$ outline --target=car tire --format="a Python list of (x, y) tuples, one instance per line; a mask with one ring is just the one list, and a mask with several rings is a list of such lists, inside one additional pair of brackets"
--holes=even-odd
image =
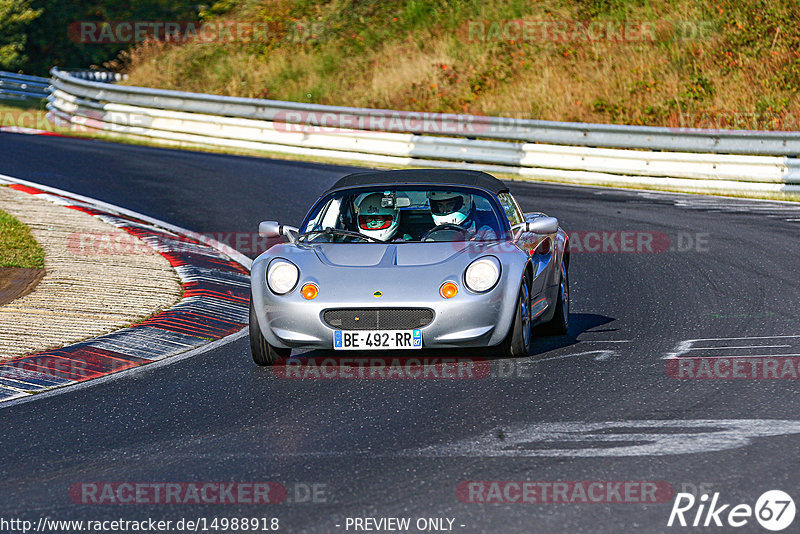
[(270, 366), (279, 358), (289, 358), (292, 349), (277, 348), (271, 345), (267, 342), (260, 330), (253, 301), (251, 296), (250, 302), (249, 325), (249, 338), (252, 358), (255, 363), (260, 366)]
[(548, 336), (553, 336), (566, 335), (568, 331), (569, 321), (569, 279), (567, 265), (564, 259), (562, 261), (559, 280), (559, 287), (555, 312), (553, 317), (549, 322), (537, 327), (537, 334)]
[(505, 339), (498, 347), (498, 355), (502, 357), (512, 358), (527, 357), (530, 353), (532, 333), (530, 317), (530, 296), (528, 276), (526, 275), (523, 280), (519, 292), (514, 319), (510, 329)]

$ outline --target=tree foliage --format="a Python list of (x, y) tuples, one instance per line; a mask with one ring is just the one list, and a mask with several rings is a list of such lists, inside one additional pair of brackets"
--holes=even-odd
[[(29, 74), (46, 75), (51, 67), (56, 66), (64, 68), (87, 68), (93, 65), (100, 65), (115, 58), (122, 51), (136, 43), (81, 43), (70, 31), (70, 25), (86, 21), (100, 22), (143, 21), (156, 22), (195, 21), (202, 6), (195, 1), (185, 0), (138, 0), (134, 2), (127, 0), (0, 0), (0, 47), (10, 42), (11, 50), (16, 52), (16, 64), (4, 63), (5, 53), (0, 51), (0, 62), (8, 68), (19, 69)], [(16, 33), (6, 30), (8, 16), (4, 14), (4, 9), (9, 9), (11, 13), (17, 13)]]
[(32, 9), (30, 0), (0, 0), (0, 69), (7, 70), (15, 70), (24, 64), (27, 59), (25, 55), (26, 36), (25, 29), (41, 14), (40, 10)]

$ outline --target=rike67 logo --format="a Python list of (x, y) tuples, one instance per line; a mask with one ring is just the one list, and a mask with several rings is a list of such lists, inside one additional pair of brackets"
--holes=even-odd
[(690, 493), (678, 493), (671, 511), (667, 526), (718, 527), (727, 526), (736, 528), (748, 525), (754, 518), (761, 527), (770, 531), (782, 531), (791, 525), (795, 517), (796, 511), (795, 504), (791, 496), (780, 490), (771, 490), (762, 494), (757, 500), (753, 508), (748, 504), (739, 504), (735, 505), (720, 502), (720, 493), (714, 493), (710, 501), (708, 494), (703, 494), (697, 499)]

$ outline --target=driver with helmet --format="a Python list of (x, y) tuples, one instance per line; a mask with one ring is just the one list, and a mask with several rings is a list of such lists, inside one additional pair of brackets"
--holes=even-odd
[(476, 210), (471, 194), (446, 191), (429, 191), (428, 197), (432, 217), (436, 225), (452, 225), (459, 226), (469, 235), (471, 240), (488, 240), (495, 239), (495, 233), (491, 226), (485, 225), (478, 226)]
[[(364, 235), (382, 241), (391, 241), (397, 234), (399, 222), (399, 212), (392, 201), (388, 206), (382, 193), (371, 193), (363, 198), (358, 204), (357, 218), (358, 222), (358, 231)], [(411, 239), (411, 236), (405, 235), (401, 237), (396, 237), (398, 241)]]

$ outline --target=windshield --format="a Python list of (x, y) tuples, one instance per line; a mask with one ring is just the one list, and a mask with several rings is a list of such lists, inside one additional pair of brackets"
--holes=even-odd
[(335, 192), (319, 201), (307, 216), (301, 228), (300, 240), (304, 242), (394, 242), (399, 243), (455, 241), (489, 241), (507, 238), (508, 223), (497, 200), (488, 193), (477, 189), (454, 186), (417, 186), (387, 188), (383, 187), (371, 187), (346, 190)]

